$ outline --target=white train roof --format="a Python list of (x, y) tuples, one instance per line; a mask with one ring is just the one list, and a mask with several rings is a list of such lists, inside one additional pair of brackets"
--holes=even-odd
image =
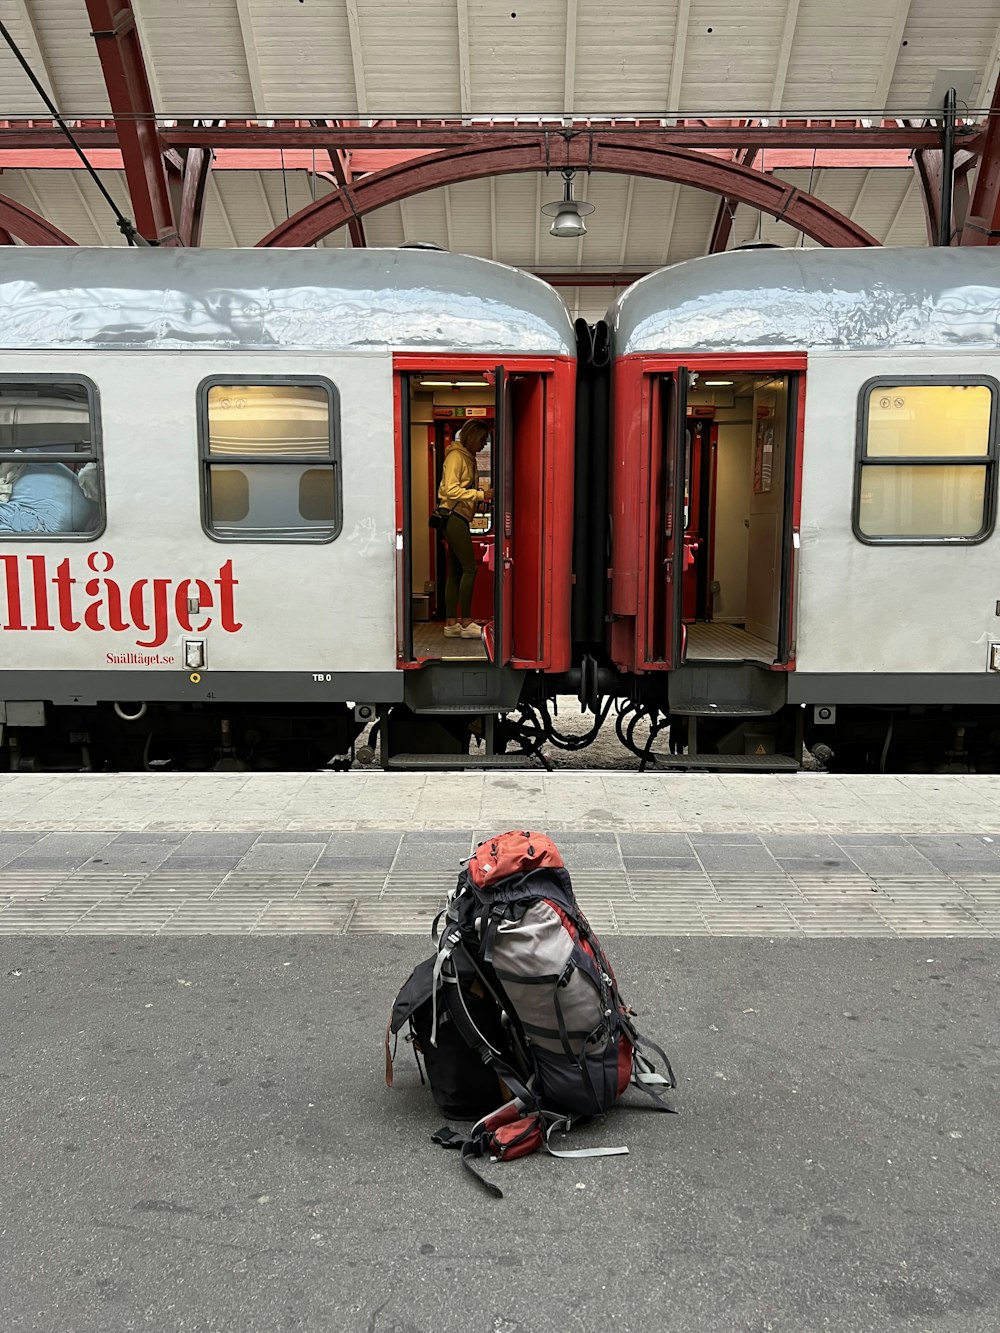
[(622, 294), (608, 314), (615, 354), (670, 352), (737, 352), (778, 350), (901, 348), (992, 348), (1000, 346), (1000, 254), (988, 247), (904, 249), (880, 248), (845, 249), (783, 249), (734, 251), (692, 260), (647, 275)]
[(100, 249), (3, 247), (0, 258), (0, 347), (5, 349), (332, 350), (383, 349), (464, 353), (574, 355), (576, 346), (572, 322), (556, 291), (534, 276), (485, 259), (421, 249), (295, 250)]

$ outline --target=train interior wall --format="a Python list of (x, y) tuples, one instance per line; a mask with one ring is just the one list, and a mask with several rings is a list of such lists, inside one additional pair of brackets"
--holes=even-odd
[(715, 622), (739, 625), (745, 621), (749, 504), (749, 481), (753, 467), (752, 426), (753, 401), (751, 396), (734, 397), (732, 406), (716, 407), (714, 420), (717, 425), (715, 534), (712, 587), (712, 618)]
[[(506, 378), (503, 441), (497, 440), (497, 389), (491, 384), (475, 385), (475, 371), (437, 372), (409, 377), (409, 544), (410, 550), (409, 611), (414, 660), (461, 660), (490, 658), (520, 665), (539, 665), (545, 656), (546, 598), (550, 593), (550, 478), (553, 468), (547, 424), (548, 396), (545, 374), (518, 371)], [(476, 457), (480, 486), (495, 493), (477, 506), (469, 528), (477, 567), (470, 617), (479, 625), (490, 625), (492, 638), (502, 618), (496, 655), (478, 638), (449, 638), (444, 634), (449, 553), (446, 539), (427, 523), (435, 506), (445, 455), (461, 425), (471, 420), (479, 420), (490, 430), (490, 440)], [(498, 588), (502, 585), (503, 606), (497, 607)]]
[[(684, 573), (685, 590), (686, 660), (750, 660), (770, 663), (777, 660), (785, 527), (788, 521), (785, 478), (788, 420), (788, 379), (782, 376), (733, 374), (729, 384), (694, 386), (688, 393), (688, 424), (686, 537), (690, 553)], [(730, 380), (724, 371), (713, 373), (711, 379)]]
[[(480, 419), (492, 429), (495, 409), (495, 391), (484, 382), (480, 388), (470, 383), (474, 374), (436, 372), (409, 377), (410, 459), (410, 610), (414, 657), (454, 660), (484, 659), (487, 652), (480, 641), (444, 637), (447, 546), (427, 521), (435, 506), (445, 452), (464, 421)], [(480, 504), (470, 528), (478, 564), (472, 611), (475, 620), (483, 623), (493, 618), (493, 583), (488, 552), (492, 544), (492, 505)], [(488, 445), (476, 458), (482, 486), (492, 482), (492, 445)], [(454, 386), (442, 382), (454, 379)]]

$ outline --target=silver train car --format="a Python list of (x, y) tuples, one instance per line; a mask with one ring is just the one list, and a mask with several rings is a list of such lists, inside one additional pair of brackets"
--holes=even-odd
[[(550, 742), (577, 749), (610, 725), (645, 767), (657, 737), (670, 736), (658, 766), (735, 769), (798, 767), (805, 747), (834, 768), (994, 771), (1000, 761), (1000, 590), (994, 577), (1000, 365), (1000, 268), (992, 250), (738, 251), (670, 267), (635, 283), (598, 327), (573, 326), (557, 294), (542, 281), (492, 262), (427, 250), (326, 251), (18, 250), (0, 258), (0, 766), (19, 768), (316, 767), (379, 751), (386, 767), (500, 765)], [(490, 442), (477, 461), (489, 497), (469, 522), (477, 566), (473, 610), (479, 637), (444, 635), (447, 548), (430, 523), (445, 454), (470, 418), (486, 425)], [(592, 716), (584, 735), (560, 735), (550, 701), (571, 692)]]
[(993, 250), (748, 250), (698, 260), (652, 274), (625, 292), (611, 313), (615, 410), (610, 507), (613, 528), (609, 652), (620, 673), (643, 679), (645, 698), (658, 700), (689, 760), (703, 750), (706, 764), (771, 765), (774, 753), (797, 759), (803, 736), (823, 758), (851, 768), (994, 768), (1000, 742), (1000, 585), (997, 580), (997, 441), (1000, 380), (1000, 258)]
[[(421, 250), (357, 251), (16, 250), (0, 258), (0, 711), (4, 757), (9, 767), (317, 766), (349, 755), (358, 734), (379, 719), (385, 755), (464, 755), (483, 718), (516, 707), (527, 677), (568, 671), (576, 349), (572, 323), (556, 292), (538, 279), (487, 261)], [(444, 547), (428, 524), (445, 451), (468, 419), (482, 419), (494, 441), (480, 461), (494, 498), (474, 516), (477, 612), (488, 633), (474, 641), (443, 636)]]

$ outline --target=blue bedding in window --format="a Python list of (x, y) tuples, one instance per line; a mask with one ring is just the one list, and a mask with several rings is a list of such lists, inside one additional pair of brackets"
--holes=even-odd
[(98, 506), (86, 498), (80, 488), (75, 474), (63, 464), (29, 464), (14, 482), (10, 500), (0, 504), (0, 532), (31, 534), (86, 533), (98, 527)]

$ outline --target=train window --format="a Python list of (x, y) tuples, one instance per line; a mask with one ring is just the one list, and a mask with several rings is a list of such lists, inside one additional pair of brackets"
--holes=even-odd
[(262, 376), (251, 378), (234, 377), (204, 381), (200, 387), (199, 414), (203, 484), (204, 527), (217, 540), (328, 542), (338, 537), (343, 522), (336, 390), (328, 381), (317, 378), (288, 379)]
[(947, 381), (917, 377), (910, 379), (876, 379), (865, 384), (860, 397), (853, 529), (860, 541), (901, 543), (978, 542), (990, 534), (993, 520), (996, 458), (997, 384), (993, 380), (956, 377)]
[(0, 374), (0, 532), (4, 539), (93, 539), (104, 527), (103, 485), (99, 444), (98, 400), (95, 385), (77, 376), (19, 377)]

